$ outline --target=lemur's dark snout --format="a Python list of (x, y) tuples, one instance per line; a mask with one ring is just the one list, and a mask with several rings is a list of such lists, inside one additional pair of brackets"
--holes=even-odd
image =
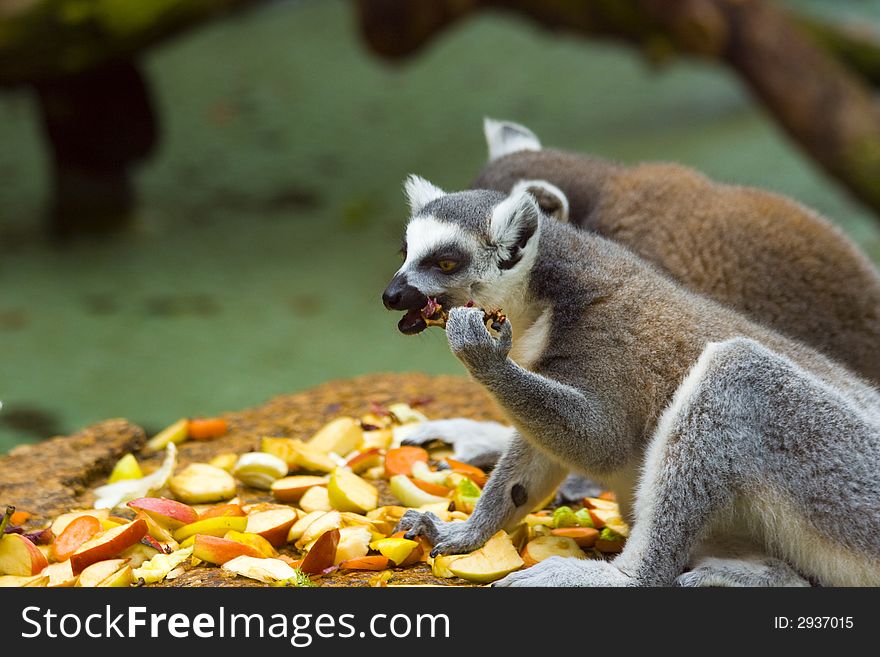
[(418, 310), (425, 306), (427, 302), (427, 297), (414, 287), (409, 285), (404, 275), (398, 274), (393, 278), (384, 292), (382, 297), (385, 307), (390, 310), (406, 311), (411, 310)]

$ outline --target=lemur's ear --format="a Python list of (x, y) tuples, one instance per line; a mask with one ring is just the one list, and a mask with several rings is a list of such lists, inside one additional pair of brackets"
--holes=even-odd
[(511, 122), (493, 120), (487, 117), (484, 120), (484, 130), (489, 152), (489, 162), (493, 161), (505, 155), (522, 150), (541, 150), (541, 143), (535, 134), (524, 126)]
[(490, 242), (498, 249), (499, 269), (511, 269), (520, 261), (527, 246), (538, 231), (540, 211), (534, 197), (525, 190), (514, 190), (508, 197), (494, 208), (490, 220), (489, 232)]
[(522, 180), (514, 186), (513, 191), (525, 190), (533, 195), (543, 213), (564, 223), (569, 221), (569, 202), (563, 191), (556, 186), (544, 180)]
[(404, 186), (406, 195), (413, 215), (417, 214), (430, 202), (445, 195), (445, 192), (422, 177), (415, 175), (410, 175), (406, 180)]

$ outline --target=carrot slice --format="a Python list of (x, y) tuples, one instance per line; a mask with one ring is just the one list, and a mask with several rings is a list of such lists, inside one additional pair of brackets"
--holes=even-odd
[(481, 469), (475, 466), (449, 458), (444, 459), (452, 471), (469, 477), (476, 484), (482, 489), (488, 480), (488, 475)]
[(24, 511), (16, 511), (10, 516), (9, 523), (12, 525), (20, 525), (27, 521), (31, 517), (31, 513)]
[(223, 504), (222, 505), (214, 506), (207, 509), (198, 516), (200, 520), (216, 517), (237, 516), (243, 516), (247, 515), (243, 510), (239, 504)]
[(611, 491), (603, 491), (597, 498), (600, 499), (613, 502), (617, 502), (616, 494)]
[(411, 476), (412, 472), (412, 466), (415, 462), (422, 461), (427, 463), (429, 456), (427, 451), (421, 447), (411, 446), (403, 446), (388, 450), (385, 457), (385, 473), (388, 478), (401, 474)]
[(226, 421), (220, 418), (204, 418), (200, 419), (191, 419), (188, 423), (188, 434), (190, 438), (197, 440), (208, 440), (222, 436), (226, 433), (228, 429)]
[(357, 570), (378, 571), (387, 569), (390, 563), (388, 557), (381, 555), (367, 556), (346, 560), (340, 563), (340, 569)]
[(551, 530), (552, 535), (572, 538), (579, 547), (592, 547), (595, 543), (599, 535), (598, 529), (583, 527), (569, 527), (567, 528), (559, 528)]
[(85, 515), (74, 519), (55, 540), (53, 549), (56, 560), (60, 562), (65, 561), (83, 544), (103, 529), (101, 521), (90, 515)]
[(440, 496), (445, 496), (452, 492), (450, 488), (441, 485), (423, 481), (416, 478), (410, 477), (410, 480), (420, 489), (430, 494)]

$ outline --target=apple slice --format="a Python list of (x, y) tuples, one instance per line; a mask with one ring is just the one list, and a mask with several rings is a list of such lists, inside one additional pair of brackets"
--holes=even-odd
[(277, 456), (263, 452), (253, 452), (240, 455), (232, 471), (232, 475), (248, 486), (262, 490), (270, 490), (275, 481), (287, 475), (288, 469), (287, 462)]
[(149, 537), (145, 536), (141, 541), (121, 552), (118, 556), (121, 558), (127, 559), (132, 568), (137, 568), (154, 557), (160, 550), (144, 542)]
[(329, 512), (317, 511), (313, 512), (310, 512), (298, 519), (296, 523), (292, 526), (288, 535), (288, 542), (294, 542), (299, 540), (312, 522)]
[(42, 570), (41, 574), (49, 578), (47, 587), (67, 587), (74, 586), (78, 577), (73, 572), (69, 558), (68, 560), (51, 564), (47, 566)]
[(390, 448), (394, 439), (393, 431), (389, 428), (381, 428), (376, 430), (364, 431), (363, 440), (361, 447), (361, 451), (365, 453), (374, 449), (386, 450)]
[(379, 495), (376, 488), (357, 475), (347, 470), (337, 469), (331, 476), (327, 488), (330, 503), (336, 510), (363, 513), (377, 508)]
[(276, 548), (286, 543), (289, 531), (297, 519), (296, 511), (291, 508), (279, 508), (250, 514), (247, 518), (245, 532), (260, 535)]
[(385, 556), (396, 565), (403, 565), (413, 551), (420, 547), (420, 544), (416, 541), (403, 538), (384, 538), (371, 543), (370, 548), (378, 551)]
[(297, 574), (292, 567), (281, 559), (271, 558), (258, 558), (242, 555), (228, 561), (222, 565), (223, 570), (238, 575), (270, 584), (279, 581), (295, 578)]
[(230, 530), (222, 538), (237, 542), (254, 549), (262, 556), (267, 557), (275, 557), (277, 553), (273, 546), (264, 537), (255, 534)]
[(0, 536), (0, 575), (31, 576), (39, 574), (48, 564), (46, 557), (29, 539), (19, 534), (11, 533)]
[(337, 463), (325, 453), (301, 443), (295, 443), (292, 447), (292, 456), (294, 463), (297, 467), (307, 471), (330, 473), (336, 469)]
[(208, 464), (231, 473), (238, 460), (238, 454), (229, 452), (231, 453), (223, 453), (213, 457), (208, 462)]
[(135, 517), (143, 519), (147, 523), (148, 536), (158, 542), (161, 547), (167, 545), (173, 550), (178, 549), (179, 545), (173, 537), (173, 533), (169, 530), (155, 522), (147, 513), (138, 512)]
[(379, 507), (373, 511), (367, 512), (366, 516), (372, 523), (377, 532), (387, 535), (391, 534), (398, 523), (400, 519), (407, 510), (407, 507), (392, 505)]
[(127, 453), (117, 461), (108, 479), (108, 483), (114, 483), (118, 481), (130, 479), (138, 479), (143, 477), (143, 473), (136, 459), (133, 454)]
[(247, 544), (228, 539), (205, 535), (196, 535), (193, 547), (193, 556), (206, 562), (221, 565), (236, 557), (244, 555), (256, 558), (266, 558), (264, 554), (257, 549)]
[(346, 462), (346, 466), (354, 473), (359, 475), (371, 468), (378, 466), (382, 464), (382, 450), (378, 448), (373, 448), (358, 453), (353, 456)]
[(330, 501), (329, 497), (328, 488), (321, 486), (315, 486), (308, 490), (300, 499), (299, 504), (301, 509), (308, 513), (316, 511), (329, 511), (334, 508)]
[(178, 499), (188, 504), (209, 503), (227, 500), (235, 496), (237, 489), (235, 479), (226, 471), (204, 463), (192, 463), (170, 479), (168, 483), (171, 490)]
[(369, 551), (369, 546), (372, 536), (370, 530), (363, 526), (353, 526), (340, 529), (340, 535), (334, 560), (334, 565), (338, 565), (345, 561), (365, 557)]
[(39, 574), (32, 576), (24, 576), (4, 575), (0, 576), (0, 588), (15, 587), (13, 588), (32, 587), (43, 587), (47, 586), (49, 579), (46, 575)]
[(618, 502), (599, 498), (585, 497), (583, 501), (584, 506), (591, 509), (599, 509), (609, 511), (614, 511), (616, 515), (620, 515)]
[(451, 578), (457, 576), (449, 569), (449, 565), (454, 561), (465, 557), (468, 555), (439, 555), (433, 558), (431, 565), (432, 569), (432, 574), (437, 577), (446, 578)]
[(201, 534), (221, 537), (227, 532), (231, 530), (240, 531), (244, 531), (248, 523), (248, 518), (243, 516), (220, 516), (197, 521), (181, 527), (174, 532), (174, 540), (181, 542), (196, 534)]
[(507, 533), (503, 531), (499, 531), (481, 548), (463, 557), (448, 562), (444, 565), (452, 574), (472, 582), (487, 583), (495, 581), (520, 568), (524, 565), (524, 561), (516, 551)]
[(71, 566), (74, 573), (80, 573), (84, 568), (93, 563), (114, 557), (124, 550), (140, 541), (147, 533), (147, 523), (142, 519), (136, 519), (130, 523), (113, 528), (98, 535), (80, 546), (70, 557)]
[(97, 587), (104, 588), (115, 588), (128, 587), (134, 582), (133, 569), (130, 564), (126, 564), (120, 569), (97, 584)]
[(568, 557), (582, 559), (588, 558), (572, 538), (565, 536), (556, 536), (552, 535), (538, 537), (529, 541), (522, 552), (522, 558), (528, 567), (553, 556)]
[(65, 561), (84, 543), (105, 529), (101, 521), (90, 515), (83, 515), (74, 519), (67, 525), (62, 533), (56, 538), (52, 548), (53, 556), (56, 561)]
[(94, 510), (89, 510), (73, 511), (59, 515), (53, 522), (50, 528), (53, 535), (57, 537), (61, 535), (68, 525), (74, 520), (79, 517), (86, 515), (92, 516), (102, 521), (108, 519), (110, 514), (109, 509), (98, 509)]
[(291, 438), (279, 437), (265, 437), (261, 439), (260, 450), (278, 457), (287, 463), (289, 473), (299, 468), (295, 459), (297, 447), (303, 444), (301, 440)]
[(570, 538), (580, 547), (592, 547), (596, 542), (599, 535), (599, 531), (593, 528), (581, 527), (569, 527), (567, 528), (559, 528), (551, 530), (552, 536), (562, 536)]
[(83, 569), (76, 583), (75, 587), (97, 587), (101, 582), (117, 572), (126, 564), (126, 559), (109, 559), (96, 562)]
[(363, 431), (360, 426), (360, 422), (350, 417), (340, 417), (323, 426), (306, 444), (310, 448), (326, 454), (331, 452), (341, 455), (347, 454), (358, 448), (363, 440)]
[(343, 519), (341, 513), (337, 511), (329, 511), (321, 514), (310, 521), (303, 531), (300, 537), (296, 542), (296, 547), (301, 549), (306, 545), (311, 544), (323, 534), (329, 531), (342, 528), (343, 524)]
[(190, 506), (177, 501), (166, 498), (145, 497), (133, 500), (127, 503), (130, 508), (143, 512), (161, 526), (172, 531), (186, 524), (196, 522), (199, 518), (198, 513)]
[(452, 486), (446, 482), (451, 472), (450, 470), (432, 471), (426, 462), (422, 461), (416, 461), (411, 466), (412, 477), (421, 481), (436, 485), (443, 486), (447, 488)]
[(403, 474), (392, 476), (389, 483), (391, 492), (405, 505), (409, 507), (420, 507), (424, 505), (438, 503), (444, 503), (448, 506), (450, 502), (449, 499), (427, 493), (414, 484), (408, 476)]
[(248, 515), (239, 504), (228, 503), (209, 507), (200, 513), (198, 519), (202, 520), (215, 517), (234, 516), (243, 516)]
[(309, 489), (315, 486), (326, 486), (329, 481), (329, 477), (323, 476), (294, 475), (282, 478), (273, 482), (271, 490), (275, 498), (280, 501), (287, 503), (297, 503)]
[(302, 563), (299, 569), (304, 573), (311, 575), (319, 574), (334, 565), (336, 553), (340, 538), (340, 529), (333, 529), (333, 530), (323, 533), (312, 546)]
[(153, 451), (158, 451), (167, 447), (169, 443), (179, 444), (188, 438), (188, 426), (189, 422), (187, 418), (182, 418), (157, 434), (147, 442), (144, 449), (148, 452)]
[(133, 570), (133, 576), (136, 580), (143, 579), (145, 584), (154, 583), (162, 581), (171, 573), (185, 562), (191, 558), (193, 549), (193, 547), (183, 548), (169, 554), (158, 553), (151, 560), (146, 562), (139, 567)]

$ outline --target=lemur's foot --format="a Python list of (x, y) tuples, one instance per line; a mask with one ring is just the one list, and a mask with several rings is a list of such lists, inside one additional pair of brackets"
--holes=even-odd
[(517, 571), (494, 583), (498, 587), (625, 587), (636, 586), (636, 581), (626, 575), (610, 563), (605, 561), (558, 557), (549, 558), (524, 570)]
[(498, 326), (498, 337), (491, 334), (486, 325), (483, 310), (478, 308), (456, 307), (450, 311), (446, 326), (447, 337), (452, 351), (472, 373), (491, 371), (505, 362), (512, 346), (512, 330), (510, 320), (506, 320)]
[(405, 538), (412, 539), (418, 536), (423, 536), (429, 540), (434, 547), (430, 553), (432, 557), (442, 554), (456, 554), (470, 552), (479, 548), (485, 543), (486, 539), (483, 534), (464, 521), (450, 522), (441, 521), (434, 513), (409, 510), (403, 515), (394, 532), (406, 531)]
[(807, 587), (811, 584), (786, 563), (776, 558), (765, 556), (750, 556), (738, 558), (704, 558), (697, 563), (692, 570), (681, 575), (674, 582), (674, 586), (685, 587)]
[(448, 444), (454, 449), (453, 458), (482, 468), (492, 468), (508, 446), (514, 430), (510, 427), (494, 422), (483, 422), (461, 418), (430, 421), (419, 424), (416, 429), (401, 442), (406, 445), (425, 445), (438, 441)]

